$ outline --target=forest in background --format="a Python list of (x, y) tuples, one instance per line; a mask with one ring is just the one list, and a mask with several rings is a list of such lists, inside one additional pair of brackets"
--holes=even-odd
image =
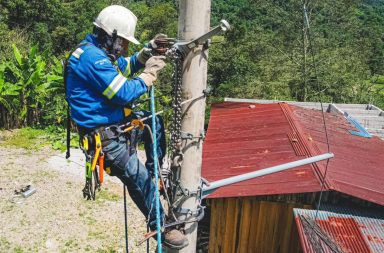
[[(218, 101), (225, 97), (312, 101), (323, 101), (339, 103), (372, 103), (384, 109), (384, 44), (383, 40), (384, 28), (384, 0), (378, 0), (304, 0), (212, 0), (211, 26), (217, 25), (222, 18), (229, 21), (233, 28), (225, 37), (218, 37), (214, 39), (209, 51), (208, 85), (212, 87), (212, 97), (209, 101)], [(121, 4), (132, 10), (138, 18), (136, 36), (142, 43), (141, 47), (157, 33), (162, 32), (171, 37), (177, 37), (178, 0), (151, 0), (144, 1), (122, 0), (113, 1), (101, 0), (0, 0), (0, 128), (39, 127), (61, 127), (65, 125), (66, 106), (60, 62), (92, 29), (92, 22), (102, 8), (112, 4)], [(159, 107), (166, 106), (170, 101), (172, 65), (170, 63), (161, 75), (157, 86)], [(304, 14), (304, 1), (309, 24), (309, 29)], [(139, 50), (140, 46), (131, 48), (132, 52)]]

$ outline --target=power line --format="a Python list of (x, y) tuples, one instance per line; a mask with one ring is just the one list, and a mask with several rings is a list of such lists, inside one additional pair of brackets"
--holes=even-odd
[[(317, 68), (315, 60), (314, 50), (311, 36), (310, 31), (309, 21), (307, 7), (309, 3), (309, 0), (303, 3), (303, 13), (305, 26), (303, 31), (304, 33), (304, 39), (306, 39), (305, 37), (306, 35), (308, 40), (309, 46), (309, 48), (312, 60), (313, 67), (315, 74), (315, 80), (314, 80), (317, 86), (319, 94), (319, 98), (321, 107), (322, 116), (326, 139), (327, 145), (327, 150), (329, 154), (330, 152), (330, 148), (329, 139), (326, 122), (324, 109), (322, 99), (323, 90), (322, 92), (321, 89), (320, 84), (318, 79)], [(316, 211), (313, 224), (312, 225), (311, 230), (314, 231), (316, 222), (322, 201), (323, 194), (324, 190), (326, 177), (328, 169), (329, 163), (329, 159), (328, 159), (326, 164), (324, 173), (322, 178), (321, 179), (321, 188), (319, 198), (316, 207)], [(313, 246), (316, 247), (316, 245)]]

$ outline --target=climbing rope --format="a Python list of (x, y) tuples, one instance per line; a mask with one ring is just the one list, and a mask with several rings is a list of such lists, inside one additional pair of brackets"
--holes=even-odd
[(162, 252), (161, 233), (160, 212), (160, 199), (158, 175), (158, 164), (157, 143), (156, 123), (155, 102), (154, 88), (153, 85), (150, 89), (151, 106), (152, 122), (152, 126), (153, 132), (152, 130), (153, 143), (152, 147), (153, 147), (154, 172), (155, 182), (155, 199), (156, 217), (157, 239), (157, 252), (160, 253)]

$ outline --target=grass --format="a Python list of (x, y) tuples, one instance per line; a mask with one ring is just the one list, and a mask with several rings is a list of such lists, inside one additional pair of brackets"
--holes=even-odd
[(86, 219), (87, 225), (91, 225), (91, 226), (96, 224), (96, 222), (97, 222), (95, 218), (91, 216), (86, 216)]
[(61, 175), (56, 171), (48, 171), (38, 170), (40, 171), (36, 171), (32, 173), (33, 178), (42, 179), (44, 180), (37, 180), (35, 181), (39, 181), (43, 182), (47, 180), (53, 179), (58, 177)]
[(111, 201), (116, 202), (120, 200), (120, 196), (114, 193), (112, 193), (106, 188), (101, 188), (101, 190), (97, 192), (96, 193), (96, 200), (99, 201)]
[(24, 251), (19, 245), (18, 247), (14, 248), (14, 252), (17, 253), (23, 253)]
[(6, 146), (10, 146), (19, 148), (23, 148), (29, 150), (38, 150), (48, 144), (48, 141), (43, 139), (42, 136), (44, 136), (44, 130), (38, 129), (28, 128), (24, 128), (22, 129), (14, 130), (12, 134), (6, 137), (2, 145)]
[(99, 249), (95, 252), (98, 253), (116, 253), (117, 251), (111, 247), (107, 249)]
[(98, 230), (96, 231), (92, 231), (88, 233), (88, 237), (91, 238), (95, 238), (97, 239), (102, 238), (103, 234), (104, 236), (105, 231)]
[[(66, 130), (60, 127), (50, 126), (44, 129), (30, 128), (30, 127), (19, 129), (13, 130), (12, 133), (7, 136), (3, 137), (2, 146), (9, 146), (19, 148), (23, 148), (30, 151), (39, 150), (46, 146), (50, 146), (54, 149), (62, 151), (66, 150)], [(71, 147), (78, 147), (78, 141), (79, 139), (78, 134), (74, 133), (71, 133)]]
[(72, 248), (77, 248), (79, 246), (76, 240), (72, 239), (69, 240), (65, 242), (65, 247)]
[(9, 249), (10, 251), (11, 246), (10, 242), (4, 237), (2, 235), (0, 238), (0, 250), (7, 252)]

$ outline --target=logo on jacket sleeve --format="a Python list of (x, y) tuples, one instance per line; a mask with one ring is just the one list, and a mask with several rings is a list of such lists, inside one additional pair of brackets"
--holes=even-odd
[(97, 61), (93, 64), (97, 65), (101, 65), (100, 66), (110, 63), (110, 60), (108, 59), (102, 59)]

